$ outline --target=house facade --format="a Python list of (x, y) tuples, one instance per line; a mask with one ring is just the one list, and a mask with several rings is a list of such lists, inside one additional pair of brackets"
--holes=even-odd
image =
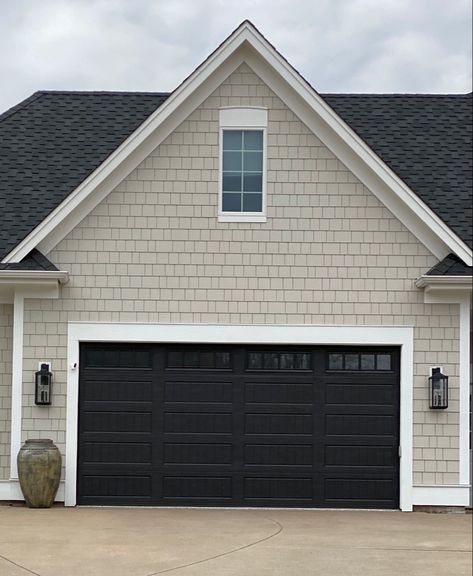
[[(320, 97), (252, 26), (246, 21), (171, 95), (40, 93), (0, 119), (11, 131), (24, 117), (34, 127), (65, 111), (84, 110), (84, 121), (117, 127), (129, 108), (137, 109), (135, 124), (87, 158), (88, 140), (102, 138), (92, 131), (56, 164), (54, 186), (40, 170), (25, 175), (31, 188), (41, 193), (9, 213), (9, 192), (4, 195), (8, 224), (0, 273), (0, 500), (21, 499), (15, 455), (26, 438), (52, 438), (63, 453), (64, 469), (58, 499), (67, 505), (96, 504), (398, 508), (408, 511), (417, 506), (468, 506), (470, 493), (469, 384), (471, 252), (465, 215), (457, 206), (465, 197), (453, 191), (443, 211), (427, 200), (422, 182), (417, 190), (401, 170), (396, 170), (397, 150), (377, 147), (346, 119), (370, 109), (369, 97)], [(429, 377), (435, 367), (448, 377), (448, 408), (430, 409)], [(46, 362), (53, 376), (51, 405), (35, 405), (35, 372)], [(387, 114), (407, 103), (407, 96), (378, 109)], [(67, 149), (57, 144), (51, 156)], [(18, 167), (8, 173), (23, 179)]]

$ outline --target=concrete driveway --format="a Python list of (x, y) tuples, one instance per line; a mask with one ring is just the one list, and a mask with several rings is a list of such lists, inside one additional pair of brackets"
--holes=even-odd
[(472, 515), (353, 511), (227, 510), (177, 509), (75, 508), (55, 507), (47, 511), (5, 506), (0, 508), (0, 576), (7, 576), (109, 576), (147, 576), (165, 574), (180, 576), (303, 576), (308, 575), (337, 576), (434, 576), (470, 576), (472, 563), (471, 548)]

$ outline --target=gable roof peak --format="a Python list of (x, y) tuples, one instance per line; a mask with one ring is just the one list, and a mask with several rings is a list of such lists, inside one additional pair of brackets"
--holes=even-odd
[[(46, 206), (44, 197), (36, 187), (45, 178), (17, 182), (22, 193), (32, 192), (38, 195), (39, 200), (35, 205), (35, 222), (21, 228), (15, 236), (7, 233), (3, 250), (3, 263), (17, 263), (37, 246), (47, 254), (82, 217), (84, 209), (90, 211), (111, 190), (124, 162), (131, 158), (134, 163), (155, 148), (172, 128), (177, 126), (206, 94), (210, 94), (243, 60), (277, 93), (281, 93), (299, 117), (314, 133), (321, 134), (337, 152), (337, 156), (349, 167), (354, 165), (364, 176), (363, 181), (374, 183), (382, 202), (403, 220), (408, 213), (411, 228), (415, 228), (419, 239), (439, 258), (452, 251), (471, 264), (471, 251), (461, 238), (410, 189), (401, 178), (337, 111), (336, 100), (347, 99), (358, 100), (361, 96), (321, 96), (277, 50), (249, 20), (244, 20), (171, 94), (90, 92), (83, 94), (83, 119), (78, 124), (87, 139), (88, 121), (93, 123), (93, 142), (101, 149), (92, 151), (88, 145), (80, 147), (81, 155), (92, 154), (82, 172), (66, 183), (62, 177), (56, 189), (48, 188), (50, 204)], [(55, 98), (62, 100), (61, 113), (65, 114), (79, 93), (44, 91), (32, 96), (41, 108), (40, 115), (49, 136), (52, 121), (60, 122), (59, 133), (67, 128), (77, 137), (75, 126), (61, 121), (52, 105)], [(59, 165), (64, 173), (64, 146), (57, 145), (59, 160), (50, 154), (45, 158), (51, 166), (42, 161), (40, 167), (44, 174), (52, 173)], [(14, 208), (23, 211), (24, 203), (7, 189), (5, 199), (18, 201)], [(104, 119), (100, 127), (89, 112), (96, 105)], [(78, 156), (75, 150), (70, 150), (70, 167), (76, 168)], [(103, 101), (116, 100), (113, 111), (106, 110)], [(17, 109), (33, 113), (26, 99)], [(107, 122), (110, 117), (116, 133), (111, 134)], [(13, 127), (7, 121), (0, 129), (13, 131)], [(123, 125), (123, 118), (130, 120), (132, 114), (134, 120)], [(66, 138), (66, 144), (71, 145), (74, 139)], [(14, 124), (22, 120), (22, 113)], [(38, 150), (44, 150), (38, 143)]]

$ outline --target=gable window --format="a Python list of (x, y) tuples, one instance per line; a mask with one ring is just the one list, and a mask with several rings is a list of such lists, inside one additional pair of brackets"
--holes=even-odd
[(227, 221), (262, 222), (266, 221), (266, 177), (265, 173), (267, 110), (259, 108), (225, 108), (220, 111), (220, 158), (219, 221)]
[(263, 179), (263, 130), (223, 130), (223, 163), (222, 194), (222, 212), (262, 212)]

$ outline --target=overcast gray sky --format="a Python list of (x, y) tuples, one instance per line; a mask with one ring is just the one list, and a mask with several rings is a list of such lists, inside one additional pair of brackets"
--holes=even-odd
[(162, 91), (171, 91), (247, 17), (319, 92), (410, 92), (435, 93), (471, 91), (472, 47), (472, 0), (0, 0), (0, 113), (40, 89)]

